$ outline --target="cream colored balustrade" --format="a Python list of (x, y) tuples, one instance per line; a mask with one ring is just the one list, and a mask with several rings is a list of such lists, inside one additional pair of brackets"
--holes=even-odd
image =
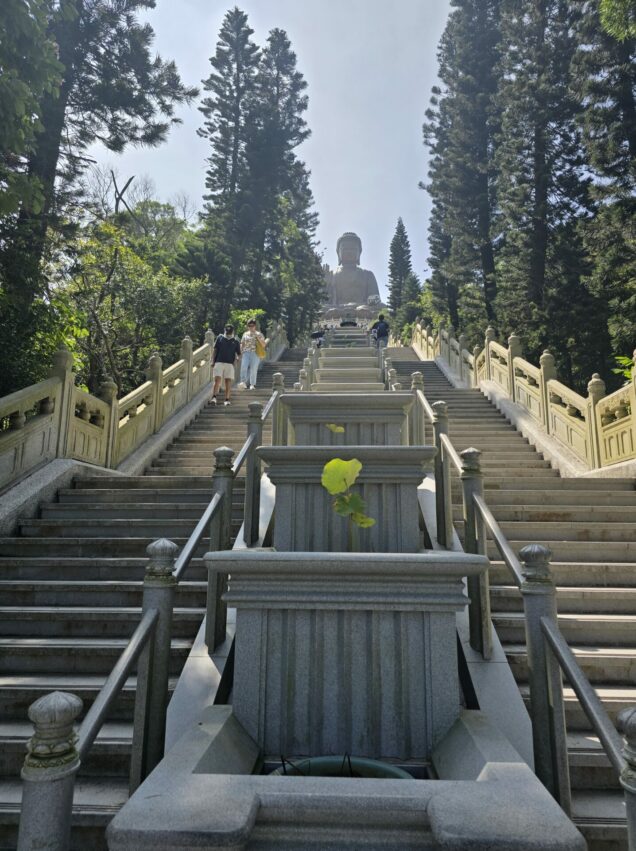
[(491, 341), (489, 345), (489, 355), (491, 376), (491, 380), (497, 384), (512, 398), (512, 389), (510, 385), (509, 374), (508, 352), (506, 348), (495, 341)]
[(590, 466), (594, 466), (594, 443), (590, 420), (588, 419), (589, 407), (589, 401), (557, 380), (553, 379), (547, 382), (548, 402), (548, 426), (550, 434), (559, 440), (579, 457), (584, 462)]
[(428, 325), (424, 334), (421, 323), (417, 323), (413, 335), (413, 344), (422, 358), (441, 356), (453, 372), (471, 387), (479, 387), (482, 382), (494, 382), (510, 399), (526, 409), (543, 429), (566, 446), (591, 470), (636, 458), (636, 369), (628, 385), (605, 398), (605, 384), (597, 373), (588, 384), (588, 398), (584, 397), (557, 381), (554, 357), (548, 350), (540, 356), (540, 366), (536, 367), (521, 357), (521, 342), (515, 334), (509, 337), (507, 347), (495, 341), (495, 330), (489, 326), (485, 336), (485, 348), (475, 346), (472, 355), (466, 350), (464, 337), (455, 338), (452, 326), (447, 330), (441, 325), (435, 335)]
[[(50, 378), (0, 399), (0, 488), (5, 487), (42, 465), (56, 458), (70, 458), (112, 468), (125, 459), (153, 434), (174, 414), (205, 388), (210, 381), (214, 333), (207, 331), (203, 345), (194, 350), (192, 342), (187, 336), (182, 342), (180, 359), (164, 370), (160, 356), (156, 353), (150, 358), (146, 375), (147, 380), (120, 400), (116, 399), (117, 386), (109, 378), (99, 387), (99, 397), (75, 387), (75, 377), (72, 371), (73, 357), (65, 348), (55, 354)], [(274, 344), (277, 357), (287, 344), (283, 325), (275, 322)]]
[(548, 423), (546, 408), (546, 399), (542, 381), (541, 370), (522, 358), (516, 356), (513, 360), (514, 374), (514, 389), (516, 401), (528, 411), (537, 422), (544, 426)]
[(67, 456), (82, 461), (102, 466), (107, 462), (111, 408), (106, 402), (78, 388), (74, 388), (73, 413), (66, 450)]
[(0, 403), (0, 488), (33, 469), (56, 457), (60, 435), (60, 419), (64, 386), (64, 382), (58, 377), (53, 377), (4, 397)]
[(599, 401), (596, 406), (596, 422), (599, 439), (600, 466), (604, 466), (631, 459), (636, 457), (636, 375), (630, 379), (629, 384)]
[(161, 426), (156, 425), (157, 413), (155, 402), (157, 397), (155, 384), (151, 379), (118, 401), (118, 422), (115, 464), (119, 464), (124, 460)]

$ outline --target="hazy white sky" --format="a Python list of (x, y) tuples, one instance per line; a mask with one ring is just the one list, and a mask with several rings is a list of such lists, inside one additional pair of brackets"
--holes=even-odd
[[(325, 263), (336, 264), (335, 242), (344, 230), (356, 230), (363, 242), (362, 265), (375, 273), (381, 288), (385, 293), (389, 245), (398, 216), (402, 215), (411, 241), (415, 271), (421, 275), (426, 267), (426, 234), (429, 203), (426, 193), (418, 188), (418, 181), (426, 177), (426, 151), (422, 144), (421, 128), (432, 85), (436, 82), (436, 49), (449, 9), (449, 0), (245, 0), (237, 5), (247, 13), (258, 44), (263, 44), (269, 30), (275, 27), (286, 29), (298, 58), (298, 66), (308, 82), (309, 109), (306, 118), (313, 134), (297, 151), (312, 171), (311, 183), (320, 219), (319, 237)], [(202, 117), (195, 105), (179, 112), (184, 124), (172, 129), (168, 142), (155, 150), (132, 149), (119, 156), (103, 151), (93, 151), (101, 163), (113, 164), (123, 179), (133, 174), (150, 176), (164, 201), (184, 190), (198, 206), (201, 202), (208, 142), (195, 134)], [(147, 15), (156, 33), (156, 48), (164, 57), (174, 58), (185, 82), (197, 85), (209, 74), (209, 57), (213, 55), (220, 25), (230, 4), (204, 0), (157, 0), (157, 8)]]

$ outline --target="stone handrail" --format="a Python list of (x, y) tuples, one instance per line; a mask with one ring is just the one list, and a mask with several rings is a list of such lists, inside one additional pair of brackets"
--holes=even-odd
[(521, 342), (515, 334), (509, 338), (507, 347), (496, 341), (494, 329), (490, 327), (486, 331), (484, 348), (476, 346), (472, 353), (466, 348), (463, 336), (455, 337), (454, 329), (441, 326), (437, 332), (416, 320), (411, 345), (423, 359), (440, 358), (455, 375), (469, 387), (480, 387), (483, 382), (494, 382), (509, 399), (525, 409), (545, 432), (563, 444), (590, 470), (636, 459), (636, 365), (626, 386), (605, 397), (605, 382), (595, 373), (588, 385), (588, 396), (584, 397), (558, 381), (553, 356), (547, 349), (541, 356), (539, 367), (521, 357)]

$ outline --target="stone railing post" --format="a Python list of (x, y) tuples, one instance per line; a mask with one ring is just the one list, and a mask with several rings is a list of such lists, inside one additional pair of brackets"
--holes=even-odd
[(413, 404), (409, 416), (409, 445), (425, 445), (426, 424), (424, 412), (421, 410), (418, 395), (418, 391), (424, 392), (423, 372), (417, 371), (411, 374), (411, 390), (413, 397)]
[(465, 376), (465, 373), (463, 357), (463, 352), (467, 344), (465, 335), (461, 334), (458, 338), (459, 354), (459, 377), (462, 382)]
[(487, 380), (492, 380), (491, 358), (490, 343), (495, 340), (495, 331), (492, 326), (488, 326), (485, 335), (485, 371)]
[[(486, 554), (485, 542), (482, 524), (478, 523), (478, 513), (474, 503), (474, 495), (483, 496), (483, 477), (480, 466), (481, 451), (472, 447), (460, 452), (462, 467), (461, 477), (463, 500), (464, 546), (465, 552)], [(468, 578), (470, 645), (486, 659), (490, 658), (492, 651), (492, 641), (490, 611), (489, 582), (488, 570), (483, 574)]]
[(75, 376), (73, 372), (73, 357), (70, 351), (63, 347), (53, 354), (53, 364), (49, 373), (50, 377), (58, 377), (61, 383), (59, 401), (58, 428), (56, 454), (56, 458), (66, 458), (69, 452), (71, 431), (75, 414), (74, 396), (75, 390)]
[(636, 848), (636, 707), (632, 706), (620, 711), (617, 718), (618, 728), (624, 737), (623, 755), (625, 759), (625, 766), (620, 776), (620, 782), (625, 796), (628, 838), (628, 849)]
[(451, 324), (448, 329), (447, 352), (446, 359), (450, 367), (452, 364), (452, 354), (453, 350), (452, 345), (452, 341), (456, 339), (455, 335), (456, 331), (455, 327)]
[(310, 391), (311, 387), (307, 370), (303, 368), (299, 372), (299, 377), (300, 389), (303, 391)]
[(262, 420), (263, 405), (257, 401), (248, 404), (249, 414), (247, 429), (248, 438), (254, 433), (255, 440), (246, 458), (246, 474), (244, 512), (244, 540), (249, 548), (259, 539), (260, 502), (261, 482), (261, 466), (259, 458), (255, 449), (262, 444), (263, 425)]
[(425, 348), (424, 346), (425, 360), (434, 359), (434, 351), (430, 348), (429, 343), (429, 338), (432, 337), (432, 328), (430, 324), (427, 324), (424, 329), (425, 339)]
[(285, 390), (284, 381), (284, 377), (282, 373), (273, 373), (272, 391), (278, 393), (272, 414), (272, 445), (277, 446), (286, 445), (285, 430), (286, 432), (285, 412), (281, 397)]
[(588, 429), (589, 442), (591, 453), (589, 460), (591, 469), (601, 467), (600, 435), (599, 435), (596, 411), (596, 407), (598, 403), (606, 394), (606, 385), (598, 373), (594, 373), (587, 387), (588, 391), (588, 398), (586, 414)]
[(549, 401), (548, 382), (557, 378), (557, 374), (554, 356), (546, 349), (540, 357), (540, 386), (541, 400), (543, 412), (543, 425), (547, 433), (550, 434), (550, 414)]
[(177, 581), (172, 573), (178, 549), (177, 545), (166, 539), (158, 539), (145, 548), (148, 558), (143, 585), (142, 616), (148, 611), (157, 610), (158, 616), (153, 635), (140, 654), (137, 670), (130, 780), (130, 791), (134, 791), (164, 757), (166, 717), (168, 702), (172, 625), (174, 598)]
[[(210, 551), (229, 550), (231, 546), (231, 529), (233, 486), (232, 462), (234, 451), (228, 447), (220, 447), (214, 450), (215, 462), (215, 469), (213, 477), (213, 492), (220, 494), (222, 499), (221, 506), (211, 524)], [(210, 653), (226, 639), (227, 623), (227, 607), (222, 598), (227, 586), (227, 574), (218, 572), (209, 573), (208, 580), (206, 619), (206, 643)]]
[(481, 350), (478, 344), (473, 347), (473, 376), (472, 387), (477, 388), (479, 387), (478, 360)]
[(383, 378), (387, 389), (390, 389), (389, 374), (392, 367), (392, 361), (389, 356), (385, 355), (384, 358), (384, 373)]
[(27, 755), (21, 772), (23, 791), (17, 849), (21, 851), (38, 851), (43, 848), (49, 851), (66, 851), (70, 846), (70, 836), (75, 776), (81, 764), (76, 747), (77, 739), (74, 724), (82, 709), (82, 701), (75, 695), (63, 692), (53, 692), (38, 699), (29, 707), (28, 715), (34, 726), (34, 733), (27, 745)]
[(556, 599), (556, 591), (550, 568), (551, 551), (541, 544), (531, 544), (522, 548), (519, 553), (524, 581), (521, 587), (525, 617), (525, 629), (528, 675), (530, 690), (530, 712), (532, 724), (535, 771), (536, 775), (568, 815), (571, 809), (568, 758), (561, 669), (546, 645), (541, 623), (542, 618), (548, 619), (558, 626)]
[(389, 368), (387, 375), (387, 388), (389, 391), (393, 390), (395, 385), (397, 381), (397, 371), (393, 368)]
[(448, 462), (444, 457), (441, 435), (444, 434), (448, 435), (448, 417), (447, 406), (444, 401), (436, 401), (432, 406), (434, 413), (433, 429), (434, 433), (434, 444), (437, 449), (434, 466), (436, 493), (436, 530), (438, 543), (446, 549), (450, 549), (452, 545), (453, 533), (452, 500), (450, 489), (450, 471)]
[(110, 468), (116, 467), (117, 462), (117, 445), (119, 418), (119, 413), (117, 395), (117, 385), (108, 375), (101, 383), (99, 389), (99, 396), (109, 407), (109, 414), (107, 422), (105, 423), (106, 439), (106, 448), (105, 467)]
[(515, 376), (514, 359), (516, 357), (521, 357), (522, 353), (522, 348), (520, 339), (516, 334), (512, 334), (508, 339), (508, 370), (509, 378), (510, 398), (516, 402)]
[(309, 385), (315, 381), (313, 370), (312, 358), (307, 357), (303, 361), (303, 368), (307, 373)]
[(158, 352), (154, 352), (149, 359), (147, 368), (145, 372), (146, 379), (153, 384), (152, 394), (153, 414), (153, 432), (156, 433), (161, 427), (163, 420), (163, 371), (162, 360)]
[(192, 371), (193, 349), (193, 340), (187, 335), (181, 342), (180, 356), (185, 362), (186, 399), (186, 401), (190, 401), (192, 393)]

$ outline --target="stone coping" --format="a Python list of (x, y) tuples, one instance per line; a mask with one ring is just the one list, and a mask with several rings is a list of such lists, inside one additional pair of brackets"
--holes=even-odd
[[(256, 764), (254, 744), (227, 706), (209, 707), (114, 817), (107, 830), (109, 851), (191, 851), (195, 848), (239, 849), (253, 847), (253, 841), (270, 848), (288, 847), (297, 849), (354, 848), (431, 848), (464, 851), (495, 848), (528, 851), (582, 851), (587, 847), (582, 836), (526, 766), (516, 760), (512, 748), (496, 747), (500, 734), (491, 729), (485, 736), (483, 723), (470, 731), (474, 744), (466, 760), (458, 752), (453, 773), (465, 779), (401, 780), (293, 777), (246, 774)], [(450, 730), (448, 747), (442, 742), (439, 749), (453, 748), (456, 730)], [(464, 711), (459, 723), (468, 724), (473, 713)]]
[(322, 422), (332, 422), (331, 416), (346, 416), (347, 420), (342, 425), (360, 421), (381, 422), (391, 415), (403, 418), (411, 409), (414, 402), (413, 394), (406, 392), (384, 393), (375, 395), (371, 401), (365, 392), (320, 394), (318, 397), (315, 392), (302, 392), (284, 393), (281, 397), (281, 402), (290, 408), (294, 420), (308, 420)]
[(313, 574), (334, 575), (338, 577), (377, 578), (396, 584), (399, 577), (410, 577), (440, 583), (480, 574), (489, 568), (489, 560), (484, 556), (453, 552), (439, 551), (420, 553), (329, 553), (279, 552), (270, 548), (252, 549), (247, 550), (205, 553), (204, 559), (208, 569), (222, 570), (234, 575), (245, 574), (300, 577)]
[(391, 483), (410, 481), (418, 483), (422, 480), (424, 474), (432, 469), (432, 463), (437, 451), (433, 446), (284, 446), (278, 447), (261, 446), (257, 448), (257, 454), (270, 467), (268, 474), (274, 484), (285, 481), (313, 482), (320, 479), (324, 465), (331, 459), (338, 458), (345, 460), (358, 459), (363, 465), (357, 482), (380, 481)]

